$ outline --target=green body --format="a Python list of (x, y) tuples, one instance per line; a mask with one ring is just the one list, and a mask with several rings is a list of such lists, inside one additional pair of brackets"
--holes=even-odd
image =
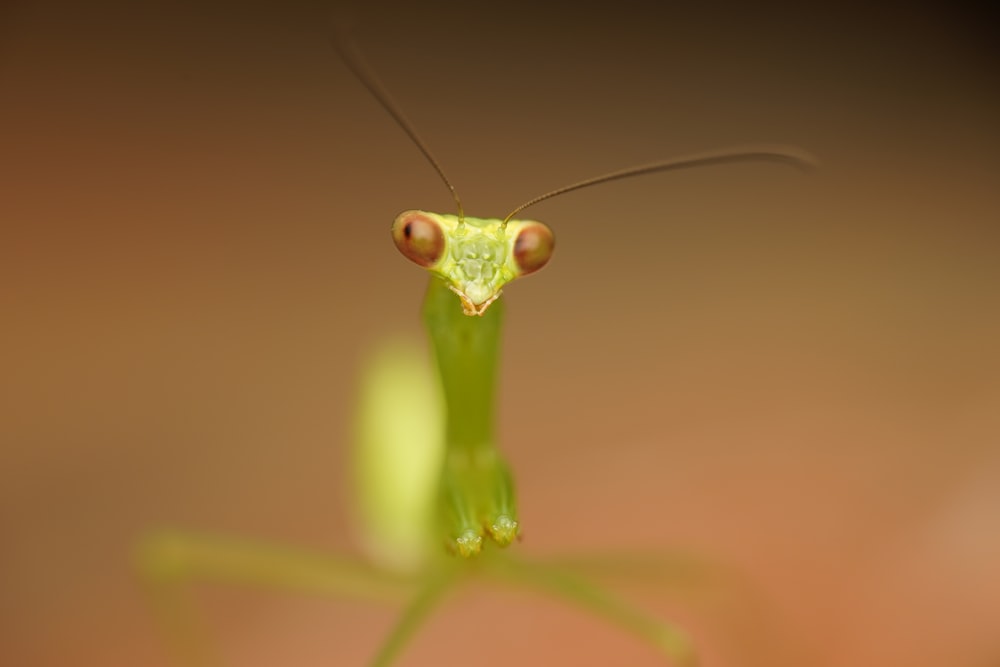
[[(381, 406), (365, 411), (361, 443), (362, 476), (363, 514), (384, 524), (374, 528), (393, 539), (398, 534), (403, 549), (409, 548), (406, 526), (424, 522), (424, 508), (430, 504), (436, 529), (427, 532), (443, 537), (449, 552), (468, 557), (479, 554), (486, 539), (505, 547), (519, 535), (511, 473), (496, 446), (494, 428), (495, 392), (503, 308), (499, 298), (505, 285), (517, 278), (542, 268), (554, 248), (551, 230), (538, 221), (486, 219), (410, 210), (398, 215), (392, 227), (393, 240), (404, 255), (433, 274), (425, 298), (423, 317), (432, 346), (443, 407), (424, 411), (443, 416), (441, 431), (441, 447), (430, 447), (420, 431), (428, 425), (416, 412), (425, 396), (400, 397), (394, 386), (409, 381), (402, 372), (396, 385), (390, 384), (364, 401)], [(407, 471), (418, 447), (439, 470), (431, 485), (421, 471), (424, 464), (417, 464), (416, 471), (424, 490)], [(402, 428), (386, 428), (386, 423), (406, 423)], [(397, 480), (386, 486), (383, 480)]]
[(494, 412), (503, 306), (500, 296), (503, 286), (527, 272), (518, 262), (526, 259), (524, 238), (542, 241), (542, 251), (551, 252), (551, 233), (538, 222), (469, 218), (409, 210), (397, 217), (392, 234), (400, 250), (432, 273), (424, 302), (423, 317), (430, 340), (437, 373), (428, 373), (411, 349), (404, 359), (397, 343), (386, 346), (374, 361), (362, 396), (357, 465), (361, 519), (370, 550), (380, 562), (406, 569), (441, 551), (442, 541), (449, 552), (466, 557), (476, 556), (488, 540), (505, 547), (517, 537), (519, 528), (511, 473), (496, 445)]

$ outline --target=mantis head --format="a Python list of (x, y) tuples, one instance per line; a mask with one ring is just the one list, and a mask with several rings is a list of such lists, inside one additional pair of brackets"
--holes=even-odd
[(503, 286), (516, 278), (535, 272), (548, 263), (554, 248), (554, 236), (550, 229), (539, 221), (482, 219), (411, 210), (398, 215), (392, 227), (392, 236), (397, 247), (404, 256), (440, 277), (460, 299), (465, 315), (482, 315), (501, 294)]
[(515, 278), (538, 270), (548, 262), (554, 247), (554, 236), (548, 227), (539, 222), (511, 219), (519, 212), (542, 201), (573, 191), (621, 179), (661, 172), (704, 166), (761, 161), (781, 163), (807, 170), (817, 165), (814, 157), (798, 149), (778, 146), (754, 146), (706, 153), (635, 166), (575, 182), (535, 197), (513, 209), (503, 220), (467, 218), (457, 191), (432, 153), (378, 79), (348, 42), (338, 41), (334, 44), (348, 66), (422, 153), (449, 190), (455, 202), (458, 215), (445, 215), (412, 210), (400, 214), (393, 223), (392, 232), (396, 245), (406, 257), (439, 276), (460, 298), (465, 315), (483, 315), (491, 303), (499, 297), (503, 286)]

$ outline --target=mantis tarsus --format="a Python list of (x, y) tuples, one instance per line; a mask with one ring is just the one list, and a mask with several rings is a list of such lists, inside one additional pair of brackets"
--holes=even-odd
[(458, 195), (442, 168), (348, 39), (342, 37), (334, 42), (345, 63), (419, 148), (452, 193), (458, 214), (450, 215), (406, 210), (392, 224), (392, 238), (403, 255), (432, 273), (424, 305), (424, 318), (438, 368), (436, 381), (403, 358), (388, 357), (370, 375), (362, 410), (359, 465), (362, 506), (382, 559), (400, 567), (390, 568), (288, 549), (180, 533), (158, 533), (141, 543), (140, 566), (153, 587), (180, 649), (192, 663), (214, 664), (182, 604), (180, 583), (210, 579), (366, 598), (410, 596), (402, 613), (370, 664), (389, 666), (440, 599), (467, 572), (472, 571), (547, 592), (603, 616), (629, 630), (678, 663), (692, 664), (696, 656), (683, 632), (613, 596), (572, 571), (542, 562), (525, 560), (488, 546), (508, 547), (520, 533), (513, 477), (493, 438), (494, 391), (502, 313), (501, 289), (512, 280), (542, 268), (553, 254), (554, 236), (548, 227), (538, 221), (513, 219), (520, 211), (543, 200), (584, 187), (648, 173), (735, 162), (768, 161), (809, 168), (814, 162), (806, 153), (790, 148), (758, 147), (710, 153), (639, 166), (571, 184), (527, 201), (502, 219), (467, 218)]

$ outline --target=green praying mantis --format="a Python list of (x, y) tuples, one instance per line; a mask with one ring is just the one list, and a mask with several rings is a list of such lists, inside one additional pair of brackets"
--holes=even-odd
[(422, 313), (437, 370), (433, 375), (409, 350), (389, 346), (373, 362), (365, 378), (358, 422), (357, 484), (366, 540), (375, 563), (257, 543), (176, 532), (161, 532), (147, 536), (138, 549), (138, 562), (173, 643), (186, 664), (219, 664), (189, 608), (185, 583), (217, 581), (327, 594), (350, 598), (405, 600), (401, 613), (369, 664), (375, 667), (391, 665), (447, 592), (471, 573), (542, 591), (602, 616), (634, 634), (677, 664), (694, 664), (697, 656), (685, 632), (608, 592), (585, 576), (558, 564), (522, 558), (505, 549), (521, 535), (514, 480), (494, 438), (494, 398), (503, 311), (503, 286), (546, 265), (554, 252), (554, 234), (544, 223), (514, 217), (538, 202), (585, 187), (650, 173), (737, 162), (776, 162), (807, 169), (815, 163), (809, 155), (793, 148), (761, 147), (722, 151), (643, 165), (580, 181), (533, 198), (500, 219), (466, 217), (460, 198), (442, 168), (349, 39), (341, 36), (334, 44), (346, 65), (420, 150), (452, 194), (457, 214), (441, 214), (412, 210), (400, 214), (391, 227), (392, 239), (402, 255), (431, 273)]

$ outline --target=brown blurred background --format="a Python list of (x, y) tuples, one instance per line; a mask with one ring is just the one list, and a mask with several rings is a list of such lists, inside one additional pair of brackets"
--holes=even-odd
[[(697, 637), (707, 665), (1000, 665), (1000, 81), (984, 20), (955, 7), (907, 4), (891, 10), (818, 5), (649, 10), (626, 2), (556, 13), (505, 1), (486, 9), (421, 2), (404, 7), (375, 3), (338, 12), (354, 18), (362, 48), (439, 157), (474, 216), (501, 216), (522, 200), (567, 182), (658, 158), (757, 141), (801, 145), (823, 158), (823, 170), (810, 178), (773, 166), (736, 166), (636, 179), (557, 198), (530, 211), (558, 233), (558, 255), (544, 272), (509, 288), (501, 408), (501, 439), (518, 475), (527, 554), (626, 549), (693, 551), (748, 575), (756, 600), (732, 592), (718, 605), (666, 586), (631, 591), (650, 610), (679, 619)], [(316, 3), (22, 3), (0, 14), (0, 665), (167, 665), (167, 659), (127, 562), (138, 534), (161, 525), (240, 535), (338, 551), (354, 551), (346, 476), (354, 393), (363, 355), (385, 333), (419, 333), (418, 309), (426, 278), (392, 249), (387, 226), (403, 208), (451, 211), (451, 200), (428, 165), (331, 52), (328, 6)], [(657, 664), (654, 653), (613, 628), (546, 598), (490, 587), (465, 589), (431, 620), (400, 664), (528, 664)], [(394, 616), (390, 608), (206, 586), (199, 593), (213, 635), (233, 665), (359, 665), (369, 657)]]

